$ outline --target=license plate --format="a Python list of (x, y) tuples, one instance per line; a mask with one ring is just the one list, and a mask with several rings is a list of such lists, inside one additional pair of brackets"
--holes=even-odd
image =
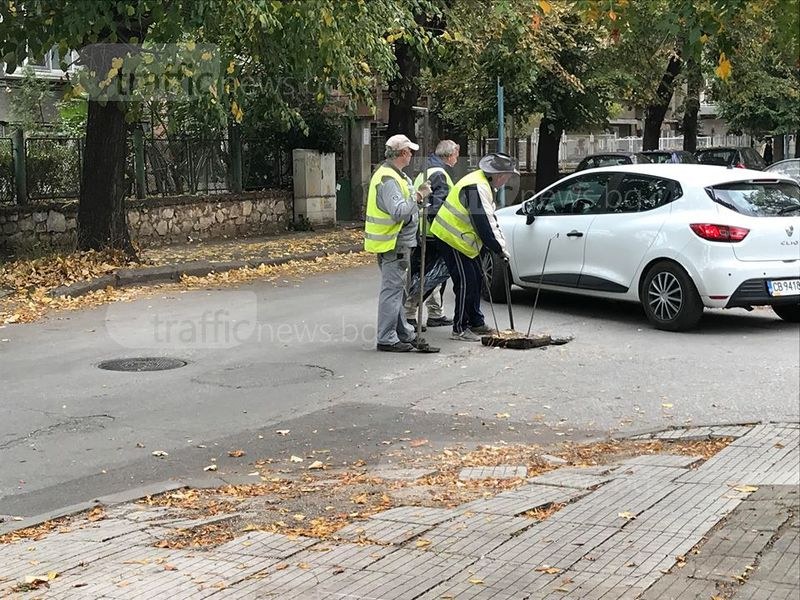
[(768, 280), (767, 283), (768, 289), (771, 296), (779, 296), (800, 295), (800, 279), (786, 279), (782, 280)]

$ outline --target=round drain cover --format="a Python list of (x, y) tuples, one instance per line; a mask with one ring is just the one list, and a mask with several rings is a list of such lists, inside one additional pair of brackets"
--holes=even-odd
[(131, 358), (115, 359), (102, 362), (97, 366), (101, 369), (115, 371), (134, 372), (157, 371), (167, 370), (179, 368), (185, 366), (187, 362), (180, 359), (165, 357), (139, 357), (137, 358)]

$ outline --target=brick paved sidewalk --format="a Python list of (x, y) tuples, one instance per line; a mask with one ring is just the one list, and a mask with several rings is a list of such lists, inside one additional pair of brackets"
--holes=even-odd
[[(325, 600), (398, 600), (681, 599), (787, 600), (800, 597), (800, 425), (783, 423), (732, 428), (729, 433), (740, 437), (704, 464), (699, 458), (674, 455), (644, 455), (610, 466), (586, 468), (567, 467), (528, 479), (524, 486), (451, 509), (408, 507), (394, 508), (339, 530), (336, 540), (321, 540), (254, 531), (209, 550), (176, 550), (154, 547), (155, 542), (174, 531), (247, 515), (223, 515), (196, 521), (187, 520), (167, 509), (127, 504), (108, 509), (105, 520), (76, 522), (68, 532), (0, 546), (0, 591), (13, 598), (142, 599), (259, 598)], [(557, 503), (566, 505), (541, 522), (526, 517), (523, 513)], [(26, 575), (49, 576), (49, 582), (32, 591), (22, 592)], [(707, 435), (696, 430), (669, 432), (670, 438)]]

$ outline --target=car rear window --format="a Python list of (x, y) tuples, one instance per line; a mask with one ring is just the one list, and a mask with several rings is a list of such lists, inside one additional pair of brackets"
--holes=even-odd
[(800, 214), (800, 186), (792, 182), (772, 181), (747, 181), (724, 184), (710, 187), (707, 191), (714, 201), (730, 209), (745, 215), (759, 217), (784, 216), (795, 216)]
[(614, 166), (618, 165), (627, 164), (631, 164), (631, 159), (626, 156), (597, 156), (595, 159), (596, 167)]
[(707, 150), (697, 152), (697, 159), (700, 164), (727, 166), (732, 162), (735, 152), (734, 150)]
[(652, 152), (645, 155), (648, 158), (650, 162), (657, 163), (667, 163), (671, 162), (672, 157), (672, 153), (663, 152), (655, 153), (657, 152)]

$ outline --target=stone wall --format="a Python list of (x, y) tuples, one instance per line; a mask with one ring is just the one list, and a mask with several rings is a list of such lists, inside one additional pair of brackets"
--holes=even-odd
[[(132, 241), (141, 247), (171, 244), (213, 239), (263, 235), (284, 229), (291, 215), (292, 205), (292, 192), (281, 190), (269, 190), (260, 192), (248, 192), (236, 195), (230, 194), (199, 197), (195, 196), (150, 199), (128, 202), (128, 219)], [(76, 240), (77, 202), (72, 201), (20, 207), (0, 205), (0, 247), (13, 250), (33, 248), (37, 246), (48, 247), (73, 248)]]

